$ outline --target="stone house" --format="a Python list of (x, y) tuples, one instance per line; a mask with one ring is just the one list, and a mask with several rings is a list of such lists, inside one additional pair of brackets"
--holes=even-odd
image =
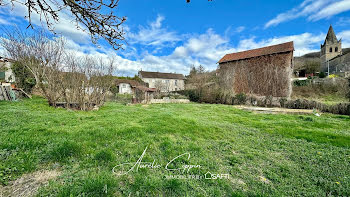
[(9, 58), (0, 57), (0, 81), (12, 83), (16, 82), (15, 81), (15, 76), (11, 68), (11, 66), (14, 61), (15, 60), (7, 59)]
[(293, 70), (293, 58), (294, 46), (293, 42), (280, 44), (246, 51), (236, 53), (226, 54), (219, 62), (217, 73), (221, 86), (225, 92), (236, 94), (243, 93), (247, 95), (281, 97), (290, 97), (292, 90), (291, 78)]
[(180, 74), (172, 73), (149, 72), (143, 71), (139, 71), (138, 75), (144, 82), (149, 84), (149, 88), (154, 88), (160, 91), (161, 92), (170, 92), (175, 91), (184, 90), (185, 86), (184, 79), (185, 79), (184, 75)]

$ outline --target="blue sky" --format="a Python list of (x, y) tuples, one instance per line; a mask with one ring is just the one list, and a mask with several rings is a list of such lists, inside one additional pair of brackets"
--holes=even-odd
[[(295, 56), (319, 50), (320, 44), (324, 41), (329, 25), (333, 25), (338, 37), (343, 39), (343, 47), (350, 47), (350, 0), (271, 0), (267, 1), (257, 0), (214, 0), (210, 2), (206, 0), (192, 0), (191, 4), (183, 0), (121, 0), (115, 12), (118, 16), (126, 16), (127, 20), (124, 25), (127, 43), (124, 50), (114, 51), (105, 41), (100, 41), (100, 48), (91, 44), (88, 33), (75, 29), (69, 13), (64, 12), (60, 13), (61, 19), (55, 27), (57, 32), (67, 38), (67, 47), (70, 51), (80, 54), (89, 54), (105, 58), (112, 56), (117, 56), (116, 74), (126, 76), (136, 74), (139, 69), (144, 70), (166, 72), (174, 72), (188, 74), (191, 65), (202, 65), (208, 70), (214, 70), (217, 66), (216, 62), (225, 54), (245, 50), (291, 41), (295, 41)], [(6, 25), (10, 27), (15, 24), (24, 29), (28, 24), (24, 17), (26, 9), (18, 5), (12, 10), (7, 7), (0, 8), (0, 25)], [(39, 16), (34, 16), (33, 23), (40, 27)]]

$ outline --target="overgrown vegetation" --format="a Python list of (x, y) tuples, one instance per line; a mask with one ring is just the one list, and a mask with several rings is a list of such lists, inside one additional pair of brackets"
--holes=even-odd
[(346, 95), (349, 90), (349, 85), (348, 80), (339, 78), (333, 80), (329, 79), (325, 79), (317, 83), (312, 83), (312, 80), (300, 81), (295, 81), (294, 83), (292, 95), (292, 99), (303, 99), (314, 100), (319, 102), (323, 102), (327, 104), (334, 104), (342, 102), (347, 102)]
[(321, 65), (319, 61), (306, 61), (305, 65), (305, 69), (307, 74), (315, 74), (315, 73), (320, 71), (321, 69)]
[[(46, 100), (36, 97), (20, 102), (0, 102), (0, 181), (3, 186), (25, 174), (43, 169), (53, 169), (62, 172), (59, 177), (40, 189), (38, 196), (205, 196), (321, 196), (325, 194), (331, 194), (335, 196), (350, 196), (350, 174), (349, 170), (350, 166), (350, 117), (346, 116), (323, 114), (319, 117), (312, 115), (290, 115), (256, 114), (236, 109), (228, 105), (190, 104), (161, 104), (145, 106), (139, 105), (128, 106), (109, 102), (98, 111), (70, 111), (49, 107)], [(178, 174), (174, 172), (169, 172), (163, 168), (170, 160), (183, 153), (191, 153), (190, 159), (181, 159), (179, 164), (198, 164), (202, 166), (200, 170), (191, 170), (189, 174), (203, 175), (209, 171), (213, 173), (228, 173), (230, 178), (221, 180), (193, 179), (166, 179), (165, 175)], [(140, 169), (119, 177), (112, 173), (112, 168), (118, 164), (137, 161), (147, 146), (148, 147), (143, 162), (156, 162), (162, 165), (161, 169)]]
[(32, 90), (36, 84), (36, 81), (34, 76), (27, 67), (20, 62), (14, 62), (11, 68), (13, 72), (16, 77), (15, 78), (16, 86), (23, 89), (26, 93), (30, 94), (32, 91)]
[(49, 105), (57, 107), (63, 103), (63, 107), (81, 110), (91, 110), (104, 104), (106, 94), (110, 91), (110, 87), (114, 84), (114, 79), (112, 75), (114, 68), (115, 59), (111, 57), (107, 59), (97, 58), (88, 55), (78, 56), (73, 53), (66, 53), (64, 38), (57, 38), (54, 40), (50, 40), (48, 35), (44, 31), (40, 31), (33, 33), (26, 33), (16, 28), (15, 30), (6, 32), (6, 35), (0, 39), (0, 45), (4, 48), (11, 58), (16, 60), (17, 64), (25, 66), (26, 71), (29, 71), (34, 78), (37, 86), (48, 101)]

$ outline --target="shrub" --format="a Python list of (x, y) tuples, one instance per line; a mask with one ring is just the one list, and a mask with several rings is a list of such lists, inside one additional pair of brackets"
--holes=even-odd
[(200, 98), (199, 91), (197, 90), (181, 90), (183, 91), (178, 91), (178, 93), (184, 95), (188, 97), (190, 101), (195, 102), (200, 102)]
[(332, 74), (327, 77), (331, 78), (337, 78), (338, 76), (334, 74)]
[(285, 102), (286, 104), (287, 100), (286, 98), (281, 98), (279, 99), (280, 105), (281, 107), (285, 107)]
[(20, 88), (21, 88), (26, 92), (30, 94), (33, 88), (36, 84), (36, 81), (33, 75), (28, 68), (19, 62), (15, 62), (11, 67), (12, 70), (15, 75), (15, 77), (16, 85)]
[(295, 80), (293, 83), (294, 86), (306, 86), (310, 84), (311, 82), (311, 80), (309, 79), (305, 80)]
[(332, 114), (350, 115), (350, 103), (342, 103), (334, 105), (328, 105), (314, 101), (305, 100), (303, 99), (298, 99), (296, 100), (290, 100), (285, 103), (284, 107), (292, 109), (317, 109), (323, 112), (334, 113)]
[(239, 93), (241, 94), (237, 94), (235, 97), (235, 99), (238, 103), (239, 104), (245, 104), (246, 100), (247, 102), (247, 96), (243, 93)]
[(319, 74), (319, 78), (325, 78), (326, 76), (327, 75), (323, 72), (320, 72)]

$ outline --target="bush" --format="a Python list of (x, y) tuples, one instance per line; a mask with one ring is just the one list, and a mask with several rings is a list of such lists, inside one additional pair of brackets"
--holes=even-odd
[(323, 72), (320, 72), (319, 74), (319, 78), (325, 78), (326, 76), (327, 75)]
[(33, 88), (36, 84), (36, 81), (33, 75), (26, 66), (18, 62), (15, 62), (11, 67), (12, 70), (15, 75), (15, 79), (17, 87), (21, 88), (26, 92), (30, 94)]
[(311, 84), (311, 80), (309, 78), (306, 80), (295, 80), (293, 83), (293, 85), (298, 87), (302, 86), (306, 86)]
[(334, 74), (332, 74), (327, 77), (331, 78), (337, 78), (338, 76)]
[(195, 102), (200, 102), (200, 98), (199, 91), (197, 90), (184, 90), (176, 92), (178, 93), (185, 96), (189, 98), (190, 101)]
[(247, 96), (243, 93), (239, 93), (241, 94), (237, 94), (235, 97), (235, 101), (236, 100), (238, 104), (245, 104), (247, 100)]
[(311, 101), (302, 99), (299, 99), (295, 100), (291, 100), (287, 101), (284, 105), (284, 107), (292, 109), (317, 109), (323, 112), (334, 113), (332, 114), (350, 115), (350, 103), (341, 103), (334, 105), (328, 105), (314, 101)]

